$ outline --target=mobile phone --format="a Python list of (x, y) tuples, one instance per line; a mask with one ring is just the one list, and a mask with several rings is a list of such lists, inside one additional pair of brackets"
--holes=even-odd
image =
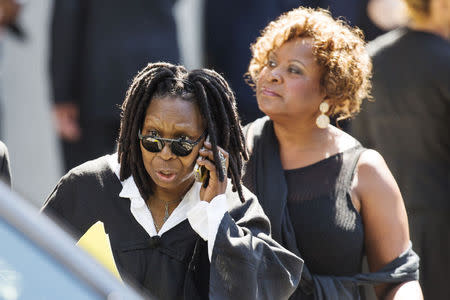
[[(194, 167), (194, 174), (196, 181), (203, 183), (204, 188), (205, 187), (208, 185), (209, 179), (209, 171), (204, 166), (200, 166), (196, 163)], [(205, 140), (209, 142), (209, 136), (207, 136)]]
[(205, 180), (208, 174), (208, 170), (203, 166), (199, 166), (197, 163), (194, 168), (194, 174), (196, 181), (201, 182), (203, 183)]

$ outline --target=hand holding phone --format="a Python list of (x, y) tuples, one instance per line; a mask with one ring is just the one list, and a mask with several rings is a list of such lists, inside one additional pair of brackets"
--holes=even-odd
[[(205, 166), (201, 166), (196, 163), (194, 167), (194, 175), (197, 182), (199, 182), (203, 183), (204, 187), (206, 188), (209, 178), (209, 172), (206, 168)], [(205, 141), (209, 142), (209, 136), (208, 134)]]
[(200, 199), (203, 201), (209, 202), (216, 196), (225, 193), (227, 184), (226, 172), (228, 167), (228, 153), (220, 147), (218, 146), (219, 155), (221, 160), (221, 164), (224, 169), (225, 177), (223, 181), (219, 180), (219, 173), (214, 162), (214, 156), (211, 144), (207, 138), (204, 143), (202, 148), (199, 151), (199, 156), (197, 160), (196, 166), (194, 168), (194, 173), (197, 180), (203, 183), (200, 192)]

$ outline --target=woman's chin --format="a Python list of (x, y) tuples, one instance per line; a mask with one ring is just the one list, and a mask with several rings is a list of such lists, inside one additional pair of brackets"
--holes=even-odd
[(279, 110), (279, 109), (278, 105), (274, 104), (275, 103), (270, 103), (258, 102), (258, 106), (259, 110), (260, 110), (266, 115), (270, 117), (271, 114), (276, 114)]

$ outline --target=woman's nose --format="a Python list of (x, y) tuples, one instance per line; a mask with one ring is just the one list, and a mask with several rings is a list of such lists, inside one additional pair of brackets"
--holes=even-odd
[(279, 68), (274, 68), (270, 70), (270, 74), (269, 81), (273, 83), (281, 83), (282, 81), (282, 77), (281, 72)]
[(167, 160), (171, 159), (177, 156), (175, 154), (174, 155), (171, 149), (171, 144), (170, 142), (166, 142), (163, 147), (161, 151), (160, 150), (159, 155), (162, 159)]

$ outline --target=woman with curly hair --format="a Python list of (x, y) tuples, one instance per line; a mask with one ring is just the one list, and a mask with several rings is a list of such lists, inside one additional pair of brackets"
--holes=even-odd
[[(119, 272), (130, 276), (156, 299), (286, 299), (293, 293), (300, 280), (302, 260), (276, 243), (270, 236), (270, 224), (255, 196), (241, 185), (242, 162), (247, 156), (242, 130), (239, 122), (234, 95), (226, 81), (216, 72), (206, 69), (188, 71), (183, 67), (165, 63), (151, 63), (137, 74), (128, 90), (124, 103), (118, 142), (118, 152), (85, 163), (73, 169), (62, 178), (46, 202), (43, 211), (61, 218), (80, 236), (97, 221), (102, 221), (109, 236), (113, 255)], [(205, 179), (200, 182), (195, 180), (195, 164), (205, 168)]]
[[(418, 281), (418, 258), (411, 248), (407, 217), (401, 195), (396, 183), (381, 155), (376, 151), (363, 148), (358, 141), (338, 128), (329, 124), (330, 116), (340, 120), (354, 116), (358, 112), (363, 98), (369, 97), (371, 65), (360, 30), (352, 28), (340, 20), (334, 20), (327, 11), (300, 7), (284, 14), (267, 26), (252, 47), (253, 56), (248, 69), (251, 82), (255, 89), (258, 106), (267, 116), (250, 123), (244, 130), (251, 155), (246, 167), (243, 183), (257, 195), (271, 222), (273, 238), (305, 260), (305, 266), (300, 285), (293, 297), (297, 299), (361, 299), (361, 285), (374, 285), (377, 296), (384, 299), (420, 299), (422, 295)], [(363, 255), (367, 256), (370, 273), (362, 273)]]

